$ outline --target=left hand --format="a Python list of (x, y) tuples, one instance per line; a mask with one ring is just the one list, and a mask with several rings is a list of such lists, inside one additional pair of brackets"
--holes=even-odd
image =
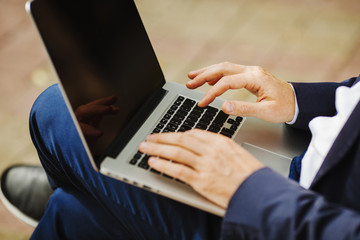
[(139, 149), (147, 154), (160, 157), (151, 157), (149, 160), (149, 166), (157, 170), (178, 179), (190, 185), (199, 193), (211, 201), (226, 209), (232, 196), (243, 181), (254, 172), (258, 170), (264, 166), (247, 151), (230, 139), (221, 135), (201, 130), (195, 129), (182, 133), (168, 133), (154, 134), (149, 136), (146, 141), (141, 144)]
[(270, 122), (288, 122), (293, 119), (295, 112), (295, 96), (291, 84), (274, 76), (258, 66), (247, 66), (225, 62), (206, 67), (201, 69), (190, 72), (188, 75), (191, 80), (186, 84), (189, 89), (194, 89), (206, 83), (212, 86), (205, 94), (203, 98), (198, 105), (204, 107), (211, 103), (214, 99), (230, 89), (246, 89), (258, 97), (256, 103), (237, 100), (227, 101), (223, 103), (222, 110), (227, 114), (239, 116), (252, 116)]

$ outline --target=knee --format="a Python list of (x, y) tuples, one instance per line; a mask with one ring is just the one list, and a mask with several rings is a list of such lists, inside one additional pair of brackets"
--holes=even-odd
[(58, 106), (61, 106), (64, 101), (60, 91), (59, 86), (58, 84), (55, 84), (49, 87), (40, 94), (34, 103), (31, 110), (30, 115), (30, 124), (34, 118), (34, 117), (38, 117), (38, 115), (42, 115), (41, 114), (46, 112), (46, 114), (42, 114), (46, 117), (52, 117), (48, 114), (52, 112), (51, 109), (58, 108)]
[(58, 127), (68, 118), (70, 118), (66, 105), (63, 98), (58, 84), (54, 84), (41, 93), (34, 103), (31, 110), (29, 120), (29, 124), (30, 134), (33, 141), (38, 150), (40, 142), (43, 146), (46, 139), (51, 139), (50, 135), (51, 137), (56, 132)]

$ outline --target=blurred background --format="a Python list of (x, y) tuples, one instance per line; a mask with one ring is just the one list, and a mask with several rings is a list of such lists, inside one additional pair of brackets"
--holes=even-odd
[[(211, 64), (226, 61), (248, 65), (259, 65), (280, 78), (289, 81), (311, 82), (340, 81), (360, 74), (360, 0), (305, 0), (301, 1), (289, 0), (179, 0), (175, 1), (153, 0), (135, 0), (167, 80), (183, 83), (187, 81), (186, 74), (190, 71)], [(40, 164), (30, 139), (28, 131), (28, 115), (33, 102), (44, 89), (56, 82), (56, 78), (52, 72), (47, 56), (36, 30), (24, 9), (25, 0), (0, 0), (0, 155), (0, 173), (8, 166), (19, 163)], [(0, 202), (0, 239), (28, 239), (33, 229), (13, 217)], [(227, 93), (224, 98), (239, 98), (249, 100), (253, 99), (245, 90)], [(207, 86), (200, 88), (205, 92)]]

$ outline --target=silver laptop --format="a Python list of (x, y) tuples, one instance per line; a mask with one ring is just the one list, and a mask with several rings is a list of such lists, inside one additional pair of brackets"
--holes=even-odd
[[(75, 1), (65, 0), (35, 0), (27, 2), (26, 9), (31, 15), (38, 29), (60, 81), (63, 95), (93, 167), (104, 174), (134, 185), (220, 216), (224, 216), (224, 210), (197, 194), (192, 188), (178, 180), (150, 168), (147, 162), (148, 156), (138, 151), (138, 146), (150, 133), (186, 131), (192, 128), (200, 128), (233, 138), (261, 160), (284, 175), (288, 170), (291, 157), (300, 151), (286, 145), (282, 125), (272, 125), (253, 119), (230, 116), (221, 111), (223, 100), (218, 97), (209, 107), (199, 108), (196, 103), (202, 98), (203, 93), (188, 89), (184, 86), (173, 82), (166, 82), (134, 2), (130, 0)], [(109, 111), (110, 104), (117, 107)]]

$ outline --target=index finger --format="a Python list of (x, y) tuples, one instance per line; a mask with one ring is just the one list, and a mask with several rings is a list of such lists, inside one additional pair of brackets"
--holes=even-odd
[(214, 67), (214, 66), (218, 64), (214, 64), (206, 67), (205, 67), (195, 70), (192, 71), (188, 73), (188, 77), (191, 79), (193, 79), (197, 76), (210, 68)]
[(202, 99), (198, 104), (200, 107), (204, 107), (211, 103), (217, 97), (221, 95), (225, 92), (230, 89), (236, 89), (247, 88), (247, 83), (248, 85), (247, 79), (245, 76), (249, 74), (247, 73), (240, 73), (242, 74), (231, 75), (223, 77), (223, 78), (214, 85), (207, 91)]

